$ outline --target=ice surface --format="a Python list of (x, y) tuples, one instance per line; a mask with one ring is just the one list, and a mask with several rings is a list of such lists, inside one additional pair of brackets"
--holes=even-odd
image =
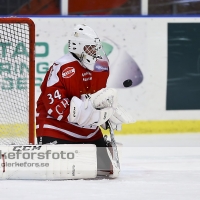
[(18, 200), (26, 199), (33, 200), (37, 199), (38, 200), (65, 200), (117, 200), (200, 200), (200, 134), (194, 134), (178, 134), (132, 135), (120, 136), (116, 134), (116, 140), (124, 145), (121, 149), (121, 172), (119, 178), (115, 179), (77, 180), (55, 181), (24, 181), (20, 180), (16, 181), (10, 180), (6, 180), (0, 181), (0, 199), (5, 200), (9, 200), (13, 199)]

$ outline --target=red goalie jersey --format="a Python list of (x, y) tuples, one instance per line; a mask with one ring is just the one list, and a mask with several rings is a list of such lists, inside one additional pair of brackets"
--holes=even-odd
[(101, 89), (106, 87), (107, 79), (109, 75), (109, 71), (106, 67), (104, 71), (98, 72), (91, 71), (81, 66), (80, 62), (70, 53), (68, 53), (54, 63), (50, 68), (45, 77), (43, 82), (41, 86), (41, 94), (37, 102), (36, 117), (36, 131), (37, 137), (47, 136), (57, 138), (74, 142), (78, 142), (91, 141), (96, 140), (102, 137), (101, 131), (99, 127), (95, 126), (82, 127), (77, 124), (69, 123), (67, 119), (70, 109), (70, 101), (73, 96), (80, 98), (82, 94), (91, 94), (96, 92)]

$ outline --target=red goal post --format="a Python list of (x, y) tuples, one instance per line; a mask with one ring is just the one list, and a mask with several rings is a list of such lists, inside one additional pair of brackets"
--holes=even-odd
[(29, 18), (8, 17), (10, 18), (0, 18), (0, 144), (34, 144), (35, 132), (35, 25), (33, 21)]

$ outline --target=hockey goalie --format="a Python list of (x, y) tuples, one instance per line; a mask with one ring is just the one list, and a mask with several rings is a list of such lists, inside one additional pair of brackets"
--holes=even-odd
[[(114, 139), (113, 130), (118, 130), (123, 123), (134, 123), (132, 116), (125, 111), (117, 102), (117, 90), (113, 88), (106, 88), (106, 84), (109, 74), (109, 61), (103, 50), (100, 40), (98, 36), (93, 29), (86, 25), (76, 25), (72, 35), (68, 42), (69, 53), (55, 61), (48, 71), (41, 86), (41, 94), (37, 102), (36, 117), (36, 131), (38, 144), (43, 152), (51, 151), (51, 155), (55, 149), (57, 153), (63, 151), (68, 159), (52, 159), (52, 171), (39, 172), (35, 173), (35, 177), (55, 178), (56, 179), (67, 178), (71, 179), (86, 178), (93, 178), (99, 175), (104, 175), (113, 178), (119, 177), (120, 168), (117, 147)], [(111, 137), (111, 141), (107, 141), (101, 132), (101, 127), (105, 129), (110, 129)], [(38, 151), (38, 145), (34, 150)]]

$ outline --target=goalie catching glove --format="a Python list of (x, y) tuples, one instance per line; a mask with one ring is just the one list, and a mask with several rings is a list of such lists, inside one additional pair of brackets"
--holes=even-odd
[(117, 105), (117, 90), (113, 88), (104, 88), (92, 94), (85, 94), (81, 95), (81, 99), (85, 102), (86, 106), (89, 101), (92, 103), (92, 104), (94, 108), (98, 109), (102, 109), (110, 107), (116, 107)]
[[(110, 117), (109, 121), (111, 122), (112, 129), (114, 130), (121, 131), (122, 127), (122, 123), (123, 124), (135, 123), (135, 121), (128, 111), (125, 110), (122, 106), (118, 104), (116, 108), (114, 108), (114, 114)], [(109, 128), (107, 123), (105, 123), (100, 126), (105, 130), (107, 130)]]
[(74, 96), (71, 100), (70, 105), (70, 113), (68, 117), (68, 121), (72, 123), (76, 123), (80, 125), (81, 126), (89, 126), (91, 125), (98, 126), (106, 122), (113, 114), (114, 110), (112, 107), (104, 108), (100, 110), (95, 109), (92, 104), (91, 101), (87, 101), (87, 103), (78, 98)]
[[(118, 104), (116, 108), (115, 109), (114, 113), (109, 120), (111, 123), (113, 130), (115, 130), (120, 131), (121, 129), (121, 125), (124, 124), (135, 123), (135, 121), (129, 112), (125, 110), (122, 106)], [(104, 128), (103, 125), (102, 128)], [(106, 128), (107, 130), (107, 127)]]
[[(112, 125), (112, 128), (115, 130), (121, 130), (121, 124), (126, 123), (124, 124), (130, 123), (134, 123), (135, 121), (128, 111), (125, 110), (122, 106), (117, 103), (117, 90), (113, 88), (104, 88), (93, 94), (87, 94), (81, 95), (81, 99), (85, 102), (86, 107), (89, 102), (92, 103), (93, 107), (99, 109), (103, 109), (112, 107), (114, 110), (113, 114), (109, 119)], [(106, 123), (101, 124), (101, 125), (103, 129), (107, 129)]]

